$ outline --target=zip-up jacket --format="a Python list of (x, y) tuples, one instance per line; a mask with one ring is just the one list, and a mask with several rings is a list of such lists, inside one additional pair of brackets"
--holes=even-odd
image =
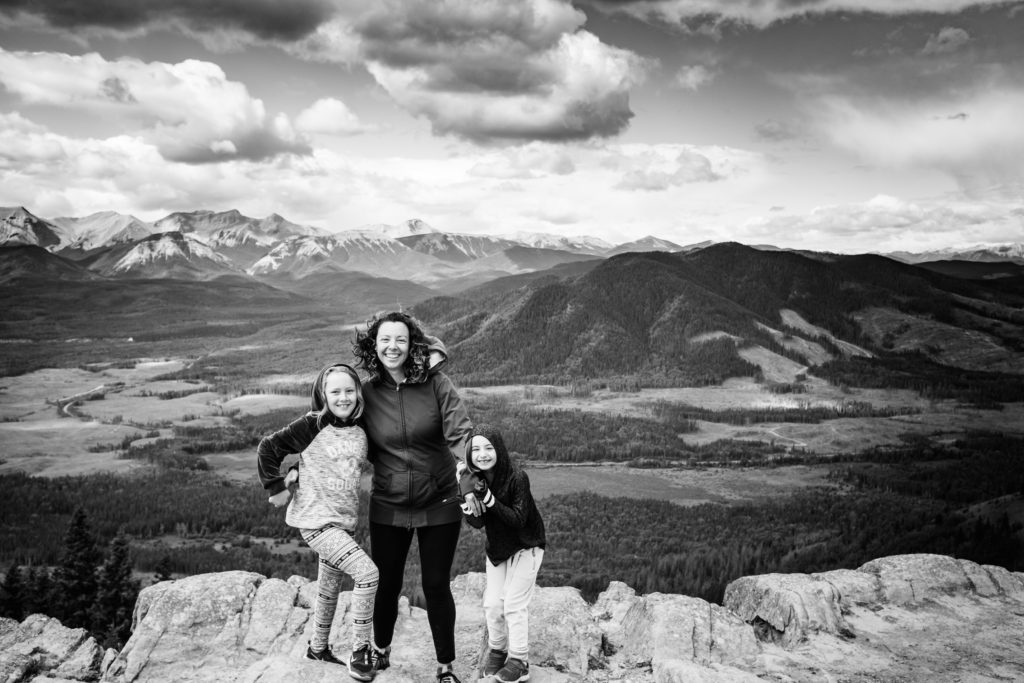
[(410, 528), (456, 522), (461, 518), (459, 491), (456, 475), (457, 454), (464, 453), (472, 425), (468, 413), (451, 381), (435, 365), (420, 382), (405, 381), (397, 385), (388, 372), (363, 384), (364, 412), (362, 418), (369, 444), (368, 456), (374, 467), (370, 509), (370, 522)]
[(466, 467), (460, 475), (460, 492), (462, 496), (474, 489), (474, 485), (481, 479), (487, 480), (492, 500), (481, 516), (465, 515), (467, 522), (475, 528), (484, 527), (486, 536), (485, 551), (490, 562), (495, 566), (507, 560), (518, 551), (535, 547), (546, 548), (546, 539), (544, 523), (531, 492), (528, 474), (514, 464), (499, 431), (487, 425), (477, 425), (470, 436), (483, 435), (495, 447), (496, 459), (494, 467), (486, 472), (478, 470), (473, 462), (471, 453), (466, 450)]

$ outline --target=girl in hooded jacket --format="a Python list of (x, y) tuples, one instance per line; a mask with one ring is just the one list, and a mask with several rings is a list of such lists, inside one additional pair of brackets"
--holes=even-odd
[(531, 492), (528, 475), (512, 461), (499, 431), (488, 425), (477, 425), (472, 432), (463, 470), (460, 475), (460, 489), (463, 495), (473, 494), (483, 503), (483, 513), (478, 515), (470, 505), (463, 506), (464, 517), (472, 527), (485, 529), (486, 583), (483, 602), (488, 630), (489, 649), (482, 673), (501, 683), (529, 681), (528, 610), (546, 545), (544, 523)]
[[(354, 579), (351, 603), (352, 623), (352, 651), (347, 663), (349, 674), (357, 680), (368, 681), (374, 677), (370, 648), (373, 609), (379, 578), (376, 565), (353, 538), (357, 517), (362, 466), (367, 460), (367, 437), (359, 422), (364, 407), (359, 374), (346, 364), (333, 364), (322, 369), (311, 389), (311, 410), (282, 429), (263, 438), (258, 445), (258, 473), (263, 486), (270, 494), (269, 503), (279, 507), (287, 504), (286, 524), (298, 528), (303, 539), (319, 555), (318, 590), (314, 616), (314, 629), (305, 658), (343, 665), (327, 647), (344, 573)], [(280, 472), (283, 459), (297, 453), (299, 462), (284, 475)]]

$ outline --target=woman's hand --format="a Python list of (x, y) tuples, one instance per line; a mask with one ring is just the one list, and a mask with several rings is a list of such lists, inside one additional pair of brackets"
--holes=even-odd
[(494, 498), (493, 494), (489, 489), (486, 480), (481, 476), (478, 481), (474, 486), (474, 494), (481, 504), (486, 508), (490, 508), (494, 503)]
[(289, 471), (284, 480), (285, 487), (290, 490), (292, 490), (293, 486), (298, 484), (299, 476), (298, 469), (293, 467)]

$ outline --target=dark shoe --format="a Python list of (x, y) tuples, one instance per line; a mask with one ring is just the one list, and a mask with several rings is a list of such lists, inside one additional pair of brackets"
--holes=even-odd
[(491, 676), (497, 673), (504, 665), (507, 659), (508, 653), (504, 650), (499, 650), (489, 649), (483, 670), (483, 676)]
[(461, 683), (460, 679), (456, 676), (452, 670), (443, 670), (439, 668), (437, 675), (437, 683)]
[(371, 649), (369, 644), (365, 644), (352, 653), (348, 663), (348, 670), (351, 677), (361, 681), (369, 681), (373, 679), (374, 675), (374, 669), (372, 659), (370, 652)]
[(372, 668), (376, 671), (382, 671), (390, 667), (390, 656), (391, 648), (389, 645), (381, 651), (374, 646), (371, 647), (370, 655)]
[(305, 655), (306, 659), (309, 659), (333, 664), (344, 665), (344, 663), (335, 657), (329, 647), (326, 647), (322, 650), (314, 652), (311, 648), (308, 647)]
[(516, 658), (509, 658), (504, 665), (495, 675), (495, 681), (501, 683), (518, 683), (528, 681), (530, 677), (528, 663)]

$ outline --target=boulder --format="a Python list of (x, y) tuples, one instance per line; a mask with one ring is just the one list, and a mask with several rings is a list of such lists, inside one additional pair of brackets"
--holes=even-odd
[(802, 574), (768, 574), (739, 578), (726, 586), (723, 605), (745, 621), (754, 625), (760, 639), (773, 641), (789, 647), (805, 639), (811, 633), (822, 631), (835, 634), (849, 634), (849, 628), (842, 616), (840, 591), (830, 582), (817, 576)]
[(10, 619), (0, 619), (0, 681), (20, 681), (32, 674), (50, 675), (54, 678), (81, 681), (92, 681), (99, 677), (104, 651), (84, 629), (64, 627), (58, 619), (39, 614), (32, 614), (19, 623)]

